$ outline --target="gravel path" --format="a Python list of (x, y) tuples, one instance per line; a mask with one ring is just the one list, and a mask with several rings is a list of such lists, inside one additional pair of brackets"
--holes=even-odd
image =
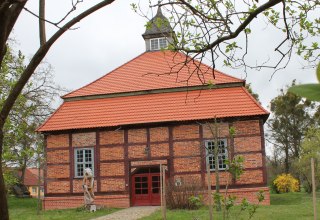
[(137, 220), (143, 217), (149, 216), (150, 215), (154, 212), (160, 209), (160, 207), (158, 206), (141, 206), (137, 207), (132, 207), (115, 212), (105, 216), (103, 216), (92, 220)]

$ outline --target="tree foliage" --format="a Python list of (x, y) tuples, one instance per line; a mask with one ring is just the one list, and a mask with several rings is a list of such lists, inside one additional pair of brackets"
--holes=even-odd
[[(320, 129), (312, 127), (308, 131), (302, 143), (301, 153), (301, 157), (300, 158), (296, 160), (296, 168), (299, 172), (301, 175), (302, 184), (304, 188), (307, 192), (311, 192), (312, 190), (311, 168), (311, 158), (315, 158), (315, 170), (318, 171), (320, 166)], [(320, 174), (319, 172), (315, 172), (315, 174), (316, 184), (319, 189), (320, 179)]]
[[(22, 174), (20, 179), (23, 183), (25, 170), (28, 165), (34, 165), (35, 153), (41, 153), (42, 145), (43, 145), (41, 135), (35, 132), (37, 128), (53, 110), (51, 104), (62, 89), (54, 84), (51, 66), (43, 64), (28, 82), (22, 92), (18, 97), (8, 117), (4, 126), (3, 156), (1, 159), (2, 167), (18, 167)], [(25, 69), (25, 58), (20, 51), (16, 54), (9, 46), (7, 52), (2, 64), (0, 74), (0, 87), (2, 92), (0, 95), (0, 108), (1, 108), (5, 99)]]
[[(314, 121), (311, 112), (315, 107), (315, 105), (309, 101), (301, 97), (289, 92), (285, 90), (281, 90), (280, 95), (275, 98), (271, 101), (271, 106), (272, 118), (268, 122), (270, 137), (274, 143), (274, 147), (279, 154), (284, 158), (284, 162), (285, 172), (289, 174), (291, 166), (291, 161), (301, 155), (301, 142), (307, 130)], [(293, 81), (291, 85), (295, 85), (295, 81)]]
[[(116, 0), (103, 0), (99, 1), (92, 6), (81, 11), (73, 17), (69, 16), (77, 9), (77, 5), (83, 2), (82, 0), (71, 1), (71, 9), (57, 22), (46, 20), (44, 11), (45, 9), (44, 4), (44, 0), (40, 0), (39, 11), (40, 11), (39, 16), (24, 7), (28, 0), (21, 0), (17, 1), (9, 0), (0, 0), (0, 68), (2, 68), (3, 61), (8, 48), (7, 47), (8, 39), (22, 10), (24, 9), (38, 18), (40, 25), (39, 24), (40, 34), (40, 47), (35, 51), (30, 60), (4, 100), (0, 109), (0, 158), (2, 158), (3, 145), (4, 139), (4, 130), (5, 124), (14, 105), (14, 104), (18, 99), (24, 87), (52, 46), (63, 34), (83, 19), (100, 9), (114, 2)], [(5, 220), (9, 219), (7, 200), (3, 176), (2, 167), (0, 167), (0, 217)], [(45, 26), (43, 20), (58, 28), (57, 30), (50, 35), (47, 40)]]

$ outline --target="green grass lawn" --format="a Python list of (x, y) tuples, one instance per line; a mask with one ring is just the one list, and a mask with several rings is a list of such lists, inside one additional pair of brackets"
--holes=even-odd
[[(271, 206), (263, 206), (259, 207), (252, 219), (259, 220), (291, 220), (295, 219), (300, 220), (309, 220), (313, 219), (313, 212), (312, 199), (311, 195), (304, 193), (289, 193), (285, 194), (271, 194)], [(203, 209), (191, 211), (183, 210), (167, 210), (167, 220), (205, 220), (209, 219), (208, 214), (208, 208), (203, 208)], [(248, 219), (248, 214), (246, 213), (239, 215), (239, 207), (235, 207), (231, 214), (230, 219)], [(148, 217), (142, 219), (144, 220), (161, 220), (161, 212), (159, 211)], [(317, 214), (319, 220), (320, 218), (320, 192), (317, 195)], [(214, 213), (214, 220), (222, 219), (221, 214)]]
[(10, 220), (85, 220), (109, 214), (120, 209), (104, 209), (98, 210), (93, 213), (86, 211), (77, 209), (57, 210), (44, 211), (40, 212), (40, 215), (37, 215), (37, 200), (32, 198), (22, 198), (8, 197), (9, 209)]

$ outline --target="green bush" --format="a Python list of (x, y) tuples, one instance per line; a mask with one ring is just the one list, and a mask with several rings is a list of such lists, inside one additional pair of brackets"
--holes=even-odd
[(198, 209), (203, 206), (202, 197), (201, 195), (197, 196), (190, 196), (188, 199), (189, 205), (189, 209), (193, 209), (194, 210)]
[(12, 187), (13, 186), (19, 182), (18, 178), (15, 175), (14, 171), (10, 170), (4, 170), (3, 177), (4, 177), (5, 187), (7, 192), (10, 193), (12, 192), (10, 191)]
[(274, 183), (274, 182), (276, 178), (274, 179), (273, 179), (269, 185), (270, 193), (276, 193), (276, 194), (280, 193), (277, 188), (277, 187)]

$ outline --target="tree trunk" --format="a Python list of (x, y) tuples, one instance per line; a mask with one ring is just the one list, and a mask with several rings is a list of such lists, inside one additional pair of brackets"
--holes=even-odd
[(38, 152), (37, 158), (38, 156), (37, 160), (38, 158), (38, 186), (37, 195), (38, 193), (37, 198), (37, 215), (41, 214), (40, 213), (41, 207), (41, 198), (40, 194), (41, 182), (41, 159), (39, 154)]
[[(44, 43), (37, 51), (33, 56), (30, 61), (21, 75), (19, 79), (10, 92), (8, 96), (4, 102), (0, 111), (0, 159), (2, 159), (3, 141), (3, 132), (4, 124), (17, 98), (21, 92), (27, 82), (43, 59), (53, 44), (68, 30), (75, 24), (100, 9), (114, 2), (116, 0), (103, 0), (86, 10), (81, 13), (69, 21), (54, 33), (49, 40)], [(2, 1), (0, 0), (1, 4), (0, 5), (0, 69), (6, 50), (6, 46), (7, 40), (18, 17), (27, 1), (28, 0), (10, 1)], [(0, 169), (0, 220), (5, 220), (9, 219), (7, 202), (4, 182), (2, 170), (2, 166)]]
[[(6, 195), (5, 185), (3, 176), (2, 165), (0, 167), (0, 205), (0, 220), (8, 220), (9, 218), (8, 207)], [(3, 137), (4, 139), (3, 129), (4, 123), (1, 123), (0, 125), (0, 158), (2, 158), (3, 144)], [(1, 122), (1, 118), (0, 121)]]
[[(214, 146), (214, 150), (215, 166), (215, 170), (216, 188), (216, 194), (220, 194), (220, 186), (219, 169), (219, 150), (218, 135), (219, 137), (218, 130), (218, 126), (217, 121), (215, 116), (215, 133)], [(218, 201), (217, 199), (216, 209), (217, 211), (221, 211), (221, 203), (220, 199)], [(220, 198), (220, 196), (218, 197)]]
[(0, 53), (0, 70), (1, 68), (1, 64), (5, 55), (6, 51), (6, 43), (15, 23), (23, 8), (27, 1), (28, 0), (21, 0), (19, 1), (0, 1)]
[[(215, 116), (214, 127), (215, 125), (214, 129), (211, 123), (207, 123), (213, 137), (214, 145), (214, 150), (213, 154), (215, 162), (215, 171), (216, 189), (216, 194), (219, 194), (220, 192), (220, 187), (219, 168), (219, 164), (218, 157), (219, 151), (218, 140), (219, 134), (218, 130), (218, 126), (217, 121)], [(216, 197), (220, 199), (215, 200), (216, 204), (216, 209), (217, 211), (221, 211), (221, 205), (220, 196)]]
[(27, 165), (26, 167), (26, 159), (25, 161), (24, 159), (23, 164), (20, 169), (21, 169), (21, 173), (20, 180), (21, 183), (24, 184), (25, 174)]
[(44, 45), (46, 42), (46, 38), (45, 21), (45, 0), (39, 0), (39, 33), (40, 45)]
[(289, 147), (287, 144), (285, 147), (285, 173), (287, 173), (288, 175), (289, 171)]

